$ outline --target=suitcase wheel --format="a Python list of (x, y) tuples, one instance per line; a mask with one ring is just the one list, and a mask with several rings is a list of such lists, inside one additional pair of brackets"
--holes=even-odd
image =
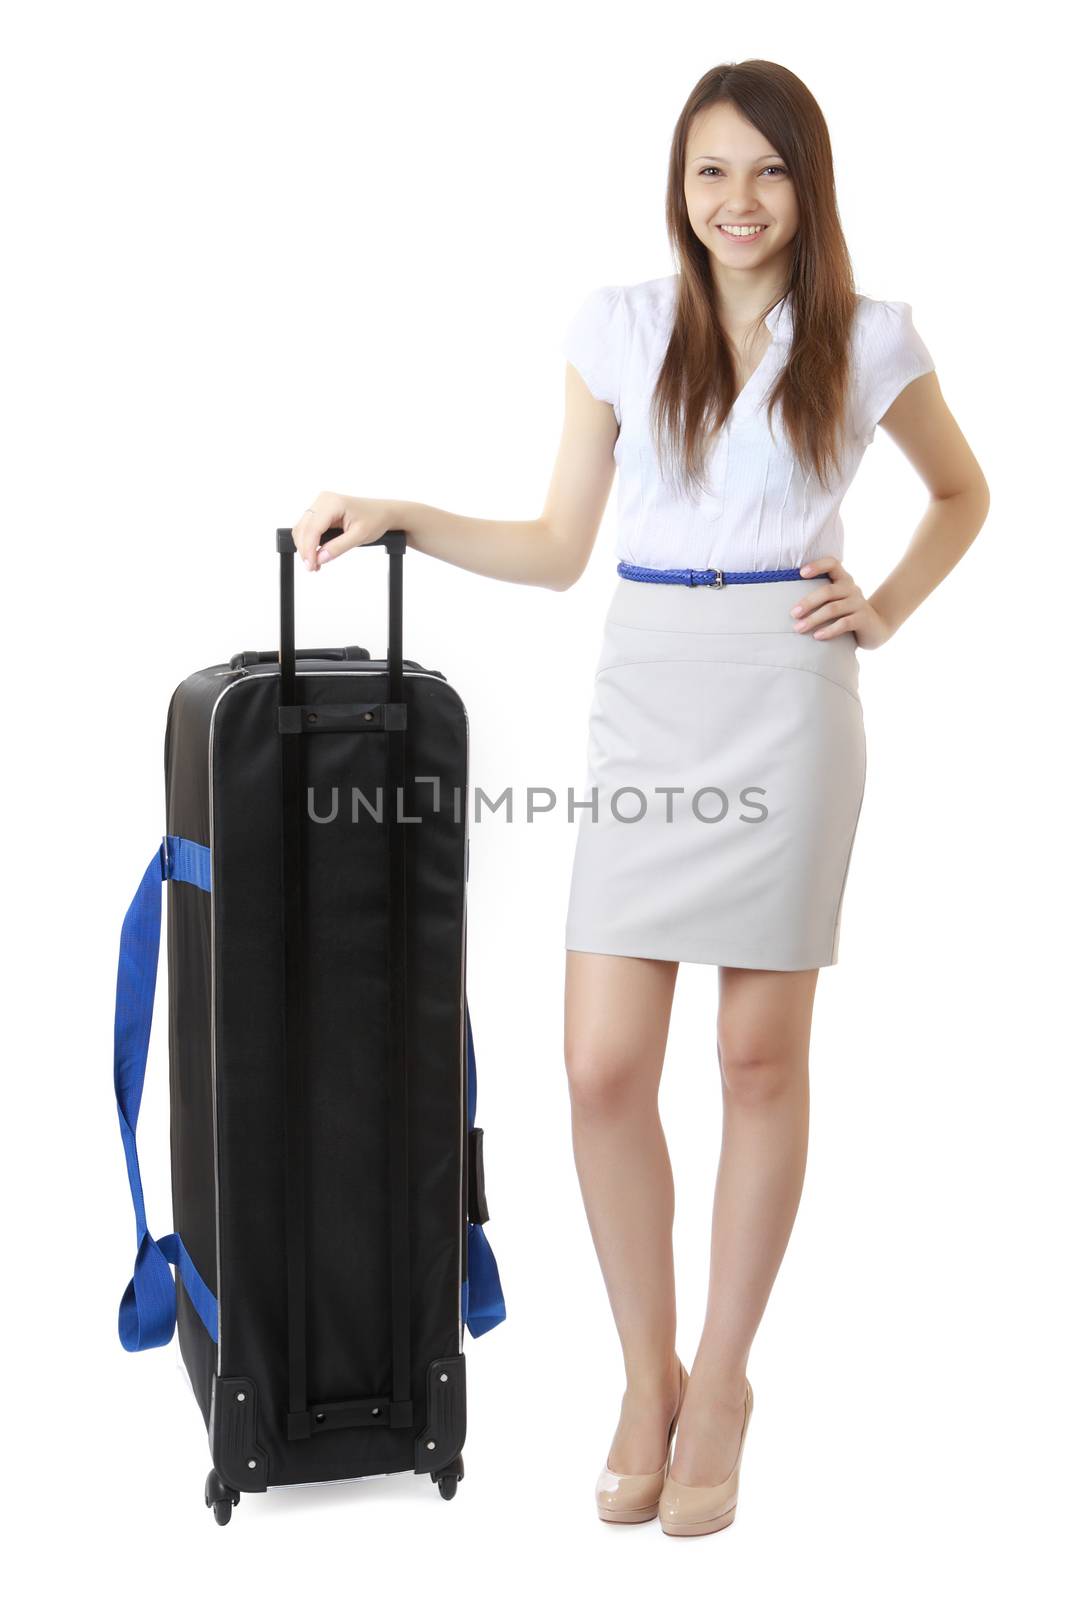
[(431, 1472), (431, 1480), (436, 1482), (442, 1497), (446, 1500), (451, 1500), (455, 1496), (459, 1481), (464, 1477), (464, 1471), (462, 1454), (459, 1454), (447, 1467)]
[(240, 1501), (240, 1492), (227, 1486), (216, 1470), (212, 1469), (207, 1478), (205, 1485), (205, 1504), (213, 1511), (216, 1522), (220, 1525), (229, 1523), (233, 1507)]

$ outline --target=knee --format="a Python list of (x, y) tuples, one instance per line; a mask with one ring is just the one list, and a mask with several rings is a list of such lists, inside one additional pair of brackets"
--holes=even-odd
[(640, 1071), (640, 1063), (625, 1048), (609, 1046), (597, 1041), (567, 1042), (564, 1050), (571, 1105), (575, 1112), (608, 1115), (631, 1104), (635, 1096), (642, 1094), (647, 1074)]
[(791, 1091), (805, 1069), (804, 1063), (796, 1061), (795, 1055), (753, 1035), (742, 1038), (720, 1038), (718, 1042), (719, 1065), (724, 1095), (740, 1104), (759, 1104), (774, 1100)]

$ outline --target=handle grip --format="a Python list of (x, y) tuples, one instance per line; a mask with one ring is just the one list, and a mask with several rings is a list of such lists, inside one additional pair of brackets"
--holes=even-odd
[[(398, 529), (388, 530), (376, 540), (353, 548), (371, 548), (383, 546), (391, 553), (398, 547), (403, 550), (406, 546), (406, 531)], [(295, 555), (296, 549), (291, 528), (276, 529), (276, 544), (277, 552), (282, 555)], [(339, 527), (327, 530), (320, 538), (321, 545), (339, 537), (344, 530)]]

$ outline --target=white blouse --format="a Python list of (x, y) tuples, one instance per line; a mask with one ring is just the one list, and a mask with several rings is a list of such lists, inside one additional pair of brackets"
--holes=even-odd
[(705, 466), (705, 491), (681, 498), (660, 471), (649, 423), (649, 404), (672, 329), (678, 274), (626, 286), (605, 286), (593, 290), (575, 312), (565, 334), (561, 351), (579, 372), (593, 396), (612, 405), (621, 428), (613, 450), (618, 472), (616, 559), (654, 568), (757, 570), (797, 567), (822, 554), (843, 558), (843, 526), (838, 509), (878, 423), (900, 391), (916, 377), (934, 370), (933, 358), (913, 326), (908, 303), (859, 297), (853, 328), (847, 426), (838, 474), (825, 489), (813, 471), (795, 459), (776, 408), (771, 435), (764, 402), (786, 360), (792, 335), (791, 293), (765, 319), (772, 338), (761, 363), (742, 389)]

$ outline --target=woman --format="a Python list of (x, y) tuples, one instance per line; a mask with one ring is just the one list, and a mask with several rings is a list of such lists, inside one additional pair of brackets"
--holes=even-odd
[[(808, 1051), (817, 973), (837, 961), (841, 904), (865, 782), (865, 747), (856, 650), (881, 647), (954, 566), (982, 526), (990, 501), (984, 476), (948, 409), (907, 303), (857, 297), (836, 207), (831, 149), (823, 117), (806, 87), (781, 65), (755, 60), (713, 69), (697, 83), (678, 118), (670, 154), (666, 220), (680, 271), (671, 277), (593, 291), (567, 328), (566, 424), (545, 507), (537, 521), (500, 524), (421, 505), (321, 494), (293, 531), (309, 569), (401, 526), (413, 548), (483, 575), (564, 590), (580, 577), (619, 464), (619, 581), (608, 612), (590, 719), (588, 805), (580, 814), (568, 913), (564, 1041), (579, 1184), (623, 1350), (627, 1383), (617, 1428), (595, 1494), (605, 1522), (659, 1521), (667, 1534), (711, 1533), (733, 1521), (752, 1398), (747, 1359), (792, 1229), (804, 1177), (808, 1130)], [(724, 1105), (707, 1316), (690, 1375), (675, 1353), (672, 1172), (658, 1112), (658, 1090), (679, 959), (719, 967), (717, 1047)], [(879, 423), (927, 484), (931, 500), (901, 562), (868, 599), (842, 564), (841, 500)], [(345, 532), (324, 549), (320, 535), (339, 525)]]

